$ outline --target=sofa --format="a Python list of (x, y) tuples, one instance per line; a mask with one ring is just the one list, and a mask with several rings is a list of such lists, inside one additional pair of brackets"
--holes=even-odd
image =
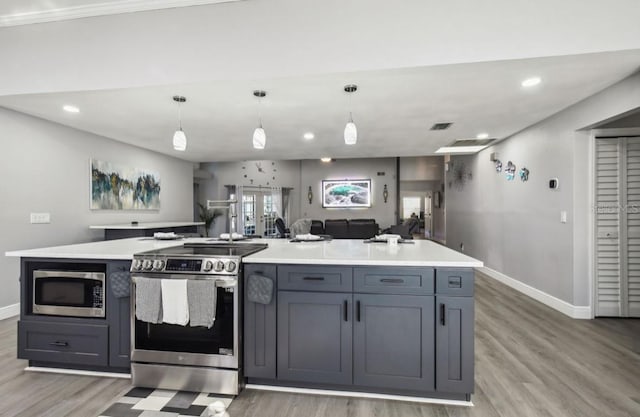
[(329, 235), (335, 239), (366, 239), (371, 238), (379, 233), (379, 226), (374, 219), (353, 219), (349, 220), (345, 219), (326, 219), (322, 228), (322, 221), (316, 220), (312, 220), (311, 234), (318, 234)]

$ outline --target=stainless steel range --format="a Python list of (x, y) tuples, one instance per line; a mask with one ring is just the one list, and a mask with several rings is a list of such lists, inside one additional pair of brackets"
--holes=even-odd
[[(131, 362), (132, 384), (136, 386), (238, 395), (242, 379), (240, 327), (242, 322), (240, 301), (242, 268), (241, 257), (265, 249), (267, 244), (243, 243), (213, 243), (209, 244), (191, 244), (146, 252), (134, 255), (131, 268), (133, 285), (131, 320), (131, 341), (132, 347)], [(215, 304), (215, 320), (212, 328), (162, 323), (156, 324), (139, 320), (136, 316), (136, 280), (147, 278), (162, 280), (214, 280), (216, 289)]]

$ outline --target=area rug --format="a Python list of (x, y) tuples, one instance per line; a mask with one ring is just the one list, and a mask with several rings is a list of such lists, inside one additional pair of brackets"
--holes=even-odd
[(220, 400), (228, 407), (234, 397), (216, 394), (144, 388), (133, 388), (102, 412), (98, 417), (168, 417), (207, 416), (207, 406), (215, 401)]

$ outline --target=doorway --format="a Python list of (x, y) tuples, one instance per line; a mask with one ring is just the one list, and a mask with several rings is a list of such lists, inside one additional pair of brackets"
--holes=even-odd
[(626, 136), (622, 137), (595, 137), (594, 200), (595, 204), (594, 227), (594, 264), (595, 285), (594, 290), (595, 316), (628, 317), (640, 317), (640, 136)]

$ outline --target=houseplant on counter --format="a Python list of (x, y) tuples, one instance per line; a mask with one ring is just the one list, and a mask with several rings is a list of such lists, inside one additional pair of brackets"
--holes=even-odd
[(200, 211), (199, 216), (200, 220), (205, 223), (205, 237), (209, 237), (209, 232), (211, 227), (215, 222), (216, 218), (217, 218), (223, 214), (223, 211), (218, 209), (209, 209), (204, 205), (202, 203), (198, 203), (199, 209)]

